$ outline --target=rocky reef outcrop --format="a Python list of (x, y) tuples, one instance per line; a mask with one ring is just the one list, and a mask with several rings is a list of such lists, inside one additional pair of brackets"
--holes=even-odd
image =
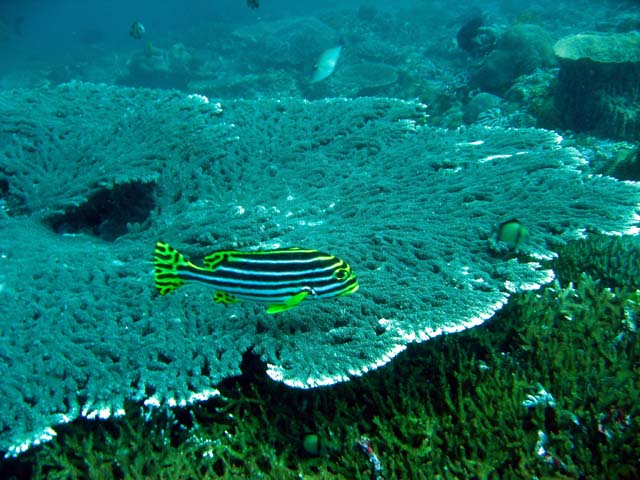
[(508, 29), (499, 39), (494, 50), (488, 55), (483, 63), (472, 75), (470, 79), (471, 86), (493, 94), (502, 95), (513, 83), (517, 77), (531, 73), (537, 69), (553, 66), (555, 62), (553, 55), (551, 36), (541, 27), (531, 24), (518, 24)]
[(619, 139), (640, 140), (640, 32), (607, 34), (603, 33), (583, 33), (562, 38), (554, 45), (554, 52), (560, 63), (560, 70), (555, 99), (564, 127), (580, 131), (590, 131)]

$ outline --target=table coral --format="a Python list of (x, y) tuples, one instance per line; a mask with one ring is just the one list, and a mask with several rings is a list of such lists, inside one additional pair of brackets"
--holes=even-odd
[[(290, 386), (307, 388), (344, 382), (384, 365), (410, 344), (470, 328), (488, 320), (516, 291), (538, 288), (554, 276), (540, 261), (554, 257), (557, 245), (588, 231), (625, 232), (633, 227), (640, 196), (638, 185), (583, 173), (583, 160), (554, 133), (542, 130), (473, 128), (451, 131), (427, 127), (424, 104), (384, 98), (335, 99), (312, 102), (299, 99), (234, 100), (219, 104), (204, 97), (171, 92), (75, 83), (52, 88), (3, 92), (0, 96), (0, 123), (5, 146), (0, 155), (2, 190), (23, 201), (23, 208), (0, 218), (3, 285), (0, 306), (3, 375), (0, 394), (5, 401), (0, 420), (0, 448), (16, 453), (54, 435), (51, 427), (78, 417), (95, 418), (122, 413), (129, 398), (151, 405), (184, 405), (216, 395), (215, 387), (223, 380), (239, 373), (242, 355), (251, 350), (265, 362), (267, 375)], [(164, 298), (154, 296), (151, 272), (151, 248), (160, 237), (196, 258), (219, 248), (255, 249), (300, 244), (331, 251), (348, 260), (360, 279), (360, 292), (334, 302), (314, 302), (273, 318), (251, 303), (225, 307), (213, 305), (208, 290), (196, 288)], [(53, 219), (78, 219), (84, 209), (104, 204), (95, 200), (122, 184), (148, 184), (142, 207), (147, 217), (117, 218), (123, 228), (104, 239), (89, 216), (60, 230)], [(531, 234), (517, 252), (495, 238), (495, 226), (516, 217)], [(98, 217), (100, 226), (115, 221), (119, 208)]]

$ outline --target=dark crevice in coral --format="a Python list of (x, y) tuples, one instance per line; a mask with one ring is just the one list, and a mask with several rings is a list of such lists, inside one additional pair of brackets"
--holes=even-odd
[(223, 381), (220, 385), (225, 385), (240, 381), (241, 384), (248, 388), (252, 384), (256, 382), (262, 382), (267, 381), (268, 383), (266, 372), (266, 365), (256, 353), (252, 351), (245, 351), (242, 356), (242, 361), (240, 365), (241, 375), (237, 377)]
[(139, 181), (135, 182), (118, 184), (111, 188), (105, 188), (92, 195), (87, 201), (76, 207), (68, 210), (63, 214), (50, 217), (46, 220), (48, 224), (56, 233), (62, 234), (69, 233), (81, 233), (93, 235), (108, 241), (113, 241), (127, 233), (129, 224), (142, 223), (148, 218), (155, 205), (153, 192), (156, 184)]
[(0, 210), (6, 215), (10, 217), (15, 217), (28, 214), (24, 199), (11, 192), (11, 185), (9, 179), (5, 178), (0, 178)]

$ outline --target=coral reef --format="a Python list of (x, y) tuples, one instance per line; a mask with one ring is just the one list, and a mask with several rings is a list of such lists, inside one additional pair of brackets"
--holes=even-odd
[(504, 32), (497, 42), (495, 48), (486, 58), (482, 64), (472, 75), (470, 79), (470, 85), (490, 93), (501, 95), (511, 86), (517, 77), (531, 73), (538, 68), (545, 68), (555, 65), (555, 60), (553, 54), (551, 36), (540, 26), (528, 24), (516, 24)]
[(460, 28), (456, 35), (456, 39), (458, 47), (475, 56), (480, 56), (488, 54), (495, 46), (498, 35), (494, 27), (484, 26), (485, 21), (483, 13), (475, 12), (470, 17)]
[[(260, 12), (244, 11), (240, 22), (202, 18), (203, 25), (163, 32), (154, 24), (153, 44), (132, 55), (126, 42), (73, 25), (73, 43), (61, 59), (34, 60), (23, 54), (19, 22), (0, 17), (0, 42), (10, 42), (0, 78), (0, 320), (0, 450), (11, 456), (0, 464), (0, 478), (246, 478), (250, 479), (495, 478), (640, 478), (640, 388), (637, 320), (640, 313), (640, 249), (638, 233), (639, 185), (614, 181), (639, 179), (638, 33), (636, 10), (594, 2), (584, 9), (569, 3), (489, 6), (490, 27), (472, 21), (454, 37), (468, 7), (440, 1), (330, 9), (313, 6), (319, 16), (276, 19), (271, 1)], [(195, 261), (216, 248), (252, 249), (299, 245), (326, 249), (348, 259), (362, 282), (359, 293), (339, 301), (304, 303), (293, 311), (269, 318), (257, 304), (213, 305), (210, 290), (193, 287), (162, 299), (153, 289), (151, 251), (157, 239), (173, 242)], [(321, 52), (344, 40), (344, 51), (335, 74), (320, 85), (308, 85), (313, 63)], [(571, 36), (555, 45), (562, 72), (549, 57), (549, 36), (532, 22), (559, 36), (590, 28), (603, 32)], [(74, 79), (186, 90), (182, 93), (81, 83), (50, 86)], [(587, 129), (592, 135), (538, 131), (527, 127)], [(513, 24), (491, 56), (501, 25)], [(322, 98), (381, 95), (422, 101), (381, 98)], [(504, 224), (516, 224), (518, 236), (504, 235)], [(24, 67), (13, 69), (13, 46)], [(469, 84), (469, 66), (481, 63), (486, 56)]]
[(128, 73), (118, 78), (117, 83), (123, 85), (157, 88), (169, 88), (184, 89), (189, 79), (193, 77), (196, 64), (193, 56), (183, 44), (179, 43), (172, 45), (167, 51), (147, 43), (145, 49), (134, 54), (127, 63)]
[[(339, 386), (311, 391), (290, 390), (266, 381), (255, 360), (245, 359), (243, 376), (220, 385), (224, 396), (185, 410), (168, 411), (131, 406), (126, 418), (101, 423), (77, 422), (63, 429), (56, 440), (20, 459), (33, 465), (28, 471), (33, 478), (262, 478), (372, 478), (367, 458), (356, 445), (365, 434), (378, 457), (385, 478), (597, 478), (605, 475), (623, 479), (638, 478), (640, 463), (632, 452), (639, 448), (640, 426), (635, 398), (640, 394), (640, 383), (634, 369), (640, 359), (640, 345), (630, 323), (640, 312), (637, 294), (623, 288), (608, 289), (584, 274), (575, 284), (517, 296), (487, 328), (442, 338), (411, 348), (387, 368)], [(311, 455), (305, 451), (304, 441), (310, 431), (328, 444), (324, 451)]]
[(243, 61), (251, 65), (258, 70), (267, 70), (275, 68), (294, 68), (299, 69), (306, 67), (310, 70), (313, 63), (319, 54), (326, 49), (335, 46), (338, 42), (338, 36), (335, 30), (317, 18), (313, 17), (293, 17), (276, 20), (267, 20), (251, 25), (240, 27), (233, 31), (236, 47), (244, 51)]
[(194, 79), (189, 81), (186, 88), (187, 91), (219, 99), (248, 98), (258, 98), (264, 96), (276, 97), (285, 96), (300, 96), (300, 90), (297, 80), (288, 73), (282, 70), (272, 70), (268, 72), (256, 73), (228, 73), (217, 79), (200, 74)]
[[(101, 85), (70, 83), (55, 89), (57, 98), (50, 97), (46, 90), (21, 90), (0, 95), (0, 125), (5, 139), (0, 156), (0, 173), (10, 184), (10, 194), (17, 210), (50, 225), (75, 224), (77, 220), (70, 219), (76, 212), (79, 217), (92, 217), (93, 227), (100, 227), (100, 214), (84, 214), (81, 210), (103, 210), (108, 202), (101, 199), (122, 197), (120, 207), (147, 212), (143, 218), (131, 222), (143, 221), (153, 207), (147, 202), (167, 161), (201, 153), (195, 145), (189, 145), (178, 137), (167, 136), (164, 132), (168, 124), (179, 125), (179, 129), (221, 140), (206, 148), (211, 159), (223, 155), (230, 128), (216, 119), (222, 112), (217, 104), (204, 104), (200, 99), (169, 92), (159, 93), (141, 89), (118, 89)], [(136, 149), (142, 130), (150, 146), (143, 152)], [(30, 115), (25, 118), (22, 101), (29, 104)], [(89, 123), (83, 111), (88, 106), (92, 111)], [(105, 103), (100, 104), (92, 99), (104, 98)], [(109, 92), (122, 92), (114, 96)], [(114, 142), (115, 135), (120, 141)]]
[(465, 122), (470, 124), (475, 122), (482, 113), (499, 106), (502, 101), (502, 98), (485, 92), (480, 92), (473, 96), (469, 102), (465, 105), (464, 112), (464, 118)]
[(465, 122), (480, 125), (487, 127), (514, 128), (525, 128), (535, 126), (536, 120), (530, 115), (516, 107), (517, 105), (504, 101), (500, 97), (484, 92), (479, 92), (465, 105), (463, 118)]
[(535, 126), (541, 128), (558, 130), (561, 126), (560, 114), (555, 105), (555, 100), (554, 96), (557, 82), (558, 70), (556, 67), (551, 69), (538, 69), (531, 74), (519, 77), (509, 89), (504, 94), (505, 100), (511, 102), (516, 105), (520, 111), (525, 112), (535, 118)]
[[(19, 207), (0, 216), (3, 283), (1, 309), (3, 345), (1, 395), (8, 400), (0, 418), (0, 448), (16, 453), (55, 434), (51, 427), (80, 417), (91, 418), (122, 414), (129, 399), (164, 405), (183, 405), (216, 395), (215, 385), (239, 373), (241, 356), (248, 351), (260, 356), (271, 379), (304, 388), (343, 382), (386, 364), (410, 344), (469, 328), (488, 320), (516, 291), (536, 289), (554, 276), (539, 260), (554, 257), (556, 246), (584, 231), (625, 231), (634, 225), (640, 190), (636, 185), (582, 173), (583, 161), (574, 149), (563, 147), (554, 133), (530, 129), (514, 130), (475, 128), (447, 131), (425, 126), (425, 105), (386, 98), (330, 99), (313, 102), (297, 99), (238, 100), (215, 104), (204, 97), (170, 92), (75, 83), (52, 88), (6, 92), (0, 96), (2, 131), (7, 146), (0, 157), (0, 184), (6, 201)], [(193, 258), (221, 248), (249, 249), (296, 245), (325, 248), (349, 260), (365, 289), (341, 301), (312, 302), (272, 319), (257, 305), (213, 306), (209, 290), (193, 288), (183, 295), (155, 298), (149, 273), (151, 248), (158, 239), (170, 241)], [(495, 237), (495, 226), (516, 216), (531, 234), (517, 252)], [(117, 199), (138, 201), (127, 211)], [(369, 199), (359, 203), (353, 193)]]
[(560, 63), (560, 70), (556, 95), (556, 102), (564, 127), (580, 131), (592, 131), (619, 139), (636, 140), (640, 138), (640, 91), (637, 80), (640, 76), (640, 32), (614, 34), (594, 33), (572, 35), (559, 40), (553, 48)]
[(343, 66), (337, 70), (332, 79), (333, 87), (334, 91), (346, 96), (366, 96), (385, 95), (388, 91), (390, 86), (394, 84), (398, 81), (398, 74), (395, 68), (387, 64), (374, 62), (362, 62)]
[(535, 126), (536, 120), (531, 116), (523, 112), (513, 110), (512, 106), (506, 104), (502, 107), (494, 107), (486, 110), (480, 113), (477, 118), (475, 124), (493, 128), (526, 128)]
[(640, 289), (640, 239), (636, 236), (610, 236), (592, 235), (588, 238), (569, 243), (559, 249), (559, 257), (554, 265), (554, 269), (560, 282), (565, 285), (572, 283), (579, 283), (583, 273), (599, 280), (600, 286), (613, 288), (623, 286), (631, 291)]
[(616, 142), (608, 148), (599, 150), (605, 158), (604, 162), (596, 171), (601, 174), (608, 175), (623, 180), (640, 181), (640, 146), (626, 142)]

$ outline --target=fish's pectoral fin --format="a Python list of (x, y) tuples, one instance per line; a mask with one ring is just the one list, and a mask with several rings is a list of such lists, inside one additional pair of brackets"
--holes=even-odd
[(289, 310), (295, 307), (305, 299), (309, 295), (309, 291), (301, 291), (301, 292), (293, 296), (288, 299), (283, 303), (273, 304), (268, 305), (267, 310), (267, 314), (273, 314), (278, 313)]
[(216, 291), (213, 295), (213, 299), (215, 303), (221, 303), (225, 305), (229, 305), (241, 302), (241, 300), (226, 292), (220, 291)]

